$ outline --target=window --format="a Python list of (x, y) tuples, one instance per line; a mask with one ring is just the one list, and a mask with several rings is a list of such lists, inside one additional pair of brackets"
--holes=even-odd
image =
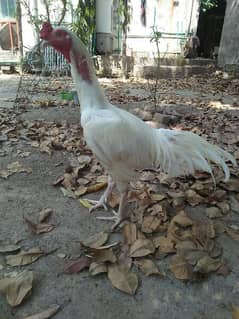
[(0, 19), (10, 18), (14, 18), (15, 16), (15, 14), (16, 0), (0, 0)]

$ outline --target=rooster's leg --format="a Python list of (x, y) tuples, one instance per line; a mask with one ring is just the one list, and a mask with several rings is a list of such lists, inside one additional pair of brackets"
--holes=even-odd
[(89, 210), (90, 213), (99, 208), (102, 207), (106, 210), (107, 210), (107, 206), (106, 205), (107, 201), (113, 190), (115, 186), (115, 184), (110, 175), (108, 178), (108, 183), (107, 187), (105, 191), (98, 201), (96, 200), (87, 199), (89, 202), (93, 204), (93, 205)]
[(101, 217), (96, 217), (97, 219), (104, 220), (110, 220), (115, 221), (115, 222), (112, 227), (112, 230), (115, 230), (127, 216), (126, 217), (126, 212), (125, 207), (127, 203), (127, 200), (128, 190), (122, 193), (121, 194), (119, 206), (118, 212), (113, 211), (113, 216)]

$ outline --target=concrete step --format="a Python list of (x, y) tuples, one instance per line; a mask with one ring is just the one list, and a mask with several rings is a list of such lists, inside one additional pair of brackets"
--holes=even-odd
[(161, 65), (158, 71), (156, 66), (145, 65), (145, 66), (140, 65), (136, 65), (134, 68), (134, 75), (138, 77), (142, 77), (148, 79), (152, 79), (156, 77), (157, 72), (160, 72), (159, 73), (158, 77), (161, 78), (182, 78), (189, 77), (195, 75), (200, 75), (205, 76), (215, 71), (216, 69), (215, 65), (211, 64), (212, 65), (189, 65), (179, 66), (165, 65)]

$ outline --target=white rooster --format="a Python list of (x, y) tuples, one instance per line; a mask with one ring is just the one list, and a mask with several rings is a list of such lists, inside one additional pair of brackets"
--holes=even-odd
[(62, 54), (71, 65), (71, 70), (81, 104), (81, 124), (83, 128), (85, 140), (90, 148), (109, 174), (108, 186), (105, 192), (92, 208), (91, 211), (101, 206), (105, 207), (106, 201), (116, 184), (121, 195), (118, 212), (115, 218), (114, 229), (125, 217), (125, 206), (127, 198), (129, 183), (137, 178), (140, 170), (147, 168), (159, 168), (170, 176), (175, 177), (194, 173), (196, 169), (205, 171), (213, 175), (210, 162), (214, 162), (223, 169), (225, 176), (225, 181), (229, 180), (230, 172), (226, 163), (227, 159), (236, 166), (236, 162), (232, 155), (218, 147), (209, 143), (199, 136), (190, 132), (165, 129), (156, 129), (152, 128), (137, 117), (128, 112), (110, 104), (100, 86), (94, 71), (93, 65), (87, 50), (80, 39), (73, 33), (65, 28), (59, 27), (53, 29), (49, 22), (45, 22), (40, 33), (40, 37)]

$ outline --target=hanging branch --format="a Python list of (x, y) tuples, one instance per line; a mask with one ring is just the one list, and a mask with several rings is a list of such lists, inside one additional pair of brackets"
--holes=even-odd
[(47, 21), (50, 22), (50, 13), (48, 0), (43, 0), (43, 4), (45, 5), (45, 8), (47, 16)]
[(67, 11), (67, 0), (62, 0), (63, 7), (61, 12), (61, 16), (59, 22), (58, 21), (57, 25), (60, 25), (64, 19)]

